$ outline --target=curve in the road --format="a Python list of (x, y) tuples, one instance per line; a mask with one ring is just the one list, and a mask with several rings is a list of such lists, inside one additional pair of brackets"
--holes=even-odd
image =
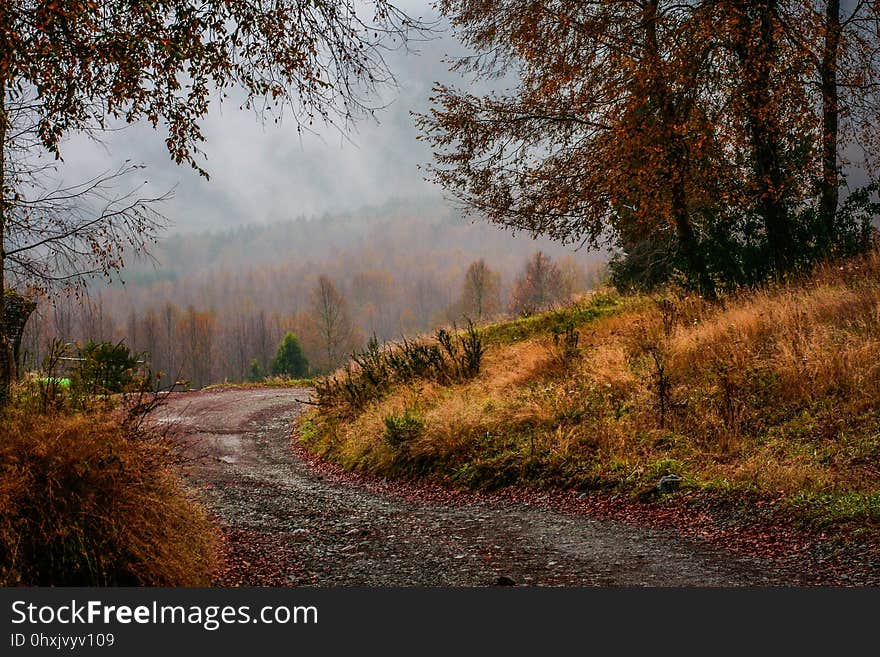
[(228, 542), (228, 566), (219, 584), (350, 586), (475, 586), (509, 582), (532, 585), (715, 586), (770, 585), (787, 583), (766, 564), (733, 556), (716, 547), (694, 544), (669, 532), (520, 505), (512, 506), (481, 501), (446, 504), (387, 495), (324, 477), (295, 455), (290, 435), (308, 389), (239, 389), (231, 388), (172, 395), (157, 413), (156, 422), (170, 426), (194, 458), (187, 475), (207, 493), (207, 502), (220, 521)]

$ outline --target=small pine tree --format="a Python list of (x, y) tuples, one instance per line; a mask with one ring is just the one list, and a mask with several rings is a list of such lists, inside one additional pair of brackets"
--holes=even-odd
[(271, 370), (273, 375), (294, 378), (302, 377), (306, 375), (308, 371), (308, 363), (305, 357), (298, 339), (296, 335), (292, 332), (287, 332), (279, 345), (278, 350), (273, 360)]
[(257, 382), (263, 380), (265, 377), (265, 373), (262, 367), (257, 359), (252, 359), (249, 366), (248, 376), (248, 380), (252, 382)]
[(86, 391), (96, 394), (105, 394), (122, 392), (136, 382), (135, 377), (139, 355), (132, 353), (124, 343), (100, 342), (89, 340), (85, 345), (79, 348), (79, 368), (77, 372), (77, 379)]

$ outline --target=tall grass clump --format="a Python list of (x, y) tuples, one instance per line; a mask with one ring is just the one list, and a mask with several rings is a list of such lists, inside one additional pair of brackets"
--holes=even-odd
[(479, 374), (485, 348), (482, 337), (473, 322), (462, 332), (439, 329), (432, 339), (411, 340), (404, 338), (400, 343), (380, 345), (376, 337), (372, 337), (363, 351), (353, 355), (350, 363), (337, 373), (316, 381), (315, 385), (318, 408), (340, 416), (351, 416), (361, 411), (370, 402), (380, 399), (391, 390), (394, 385), (408, 383), (418, 379), (436, 382), (444, 385), (471, 380)]
[(204, 509), (192, 498), (172, 469), (173, 449), (169, 441), (145, 431), (138, 419), (112, 411), (38, 413), (14, 405), (0, 413), (0, 586), (105, 586), (128, 585), (173, 586), (202, 586), (210, 584), (215, 558), (215, 535)]

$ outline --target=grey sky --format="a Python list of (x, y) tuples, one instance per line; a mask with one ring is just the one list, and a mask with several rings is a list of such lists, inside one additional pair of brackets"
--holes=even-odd
[[(415, 44), (419, 55), (396, 50), (387, 56), (400, 88), (385, 94), (392, 104), (378, 113), (378, 122), (365, 118), (347, 140), (334, 129), (317, 128), (319, 133), (298, 135), (294, 121), (262, 124), (252, 111), (238, 109), (238, 103), (215, 104), (204, 122), (206, 168), (212, 177), (209, 182), (187, 167), (174, 165), (164, 148), (164, 134), (140, 124), (106, 136), (102, 146), (74, 136), (64, 149), (64, 176), (68, 183), (113, 167), (127, 159), (146, 165), (150, 193), (159, 194), (176, 186), (175, 197), (163, 210), (177, 230), (203, 230), (346, 210), (381, 203), (392, 197), (439, 195), (441, 190), (423, 181), (417, 166), (431, 159), (427, 146), (418, 141), (410, 112), (426, 110), (433, 81), (460, 78), (448, 72), (443, 55), (461, 51), (448, 31), (432, 41)], [(396, 3), (414, 16), (436, 17), (427, 0), (406, 0)]]
[[(203, 124), (210, 182), (188, 168), (171, 162), (164, 146), (164, 134), (141, 124), (107, 135), (103, 146), (75, 136), (65, 147), (64, 181), (71, 183), (115, 167), (127, 159), (147, 165), (150, 193), (157, 195), (175, 187), (175, 197), (163, 210), (177, 231), (203, 230), (349, 210), (368, 205), (378, 205), (391, 198), (440, 196), (441, 190), (423, 181), (418, 165), (431, 160), (427, 145), (417, 140), (410, 111), (426, 111), (433, 82), (438, 80), (466, 84), (457, 74), (449, 73), (445, 55), (462, 53), (462, 48), (447, 30), (432, 41), (416, 44), (419, 54), (396, 51), (387, 56), (400, 88), (385, 94), (392, 104), (377, 114), (378, 123), (366, 118), (346, 140), (334, 129), (318, 129), (319, 134), (298, 134), (293, 121), (262, 124), (253, 112), (238, 110), (238, 103), (215, 104)], [(429, 0), (399, 0), (397, 4), (414, 16), (437, 18)], [(853, 186), (865, 183), (864, 173), (849, 169)]]

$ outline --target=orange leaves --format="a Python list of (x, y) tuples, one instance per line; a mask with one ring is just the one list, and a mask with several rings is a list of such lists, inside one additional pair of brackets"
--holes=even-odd
[[(776, 0), (676, 3), (658, 0), (603, 3), (572, 0), (482, 0), (445, 0), (440, 4), (469, 46), (483, 55), (475, 64), (471, 59), (460, 66), (488, 79), (516, 72), (519, 84), (507, 94), (475, 96), (444, 88), (434, 97), (435, 109), (418, 119), (422, 137), (434, 145), (433, 179), (480, 215), (503, 225), (596, 246), (608, 234), (648, 237), (675, 225), (680, 246), (727, 223), (730, 217), (756, 217), (763, 234), (782, 237), (770, 250), (784, 251), (790, 210), (811, 204), (821, 135), (815, 88), (814, 52), (823, 39), (821, 20), (803, 20), (803, 3)], [(847, 83), (876, 82), (876, 61), (847, 75)], [(862, 34), (862, 52), (880, 53), (877, 35)], [(880, 125), (880, 102), (873, 100), (874, 112), (860, 117), (864, 125)], [(869, 104), (861, 101), (840, 104), (840, 116)]]

